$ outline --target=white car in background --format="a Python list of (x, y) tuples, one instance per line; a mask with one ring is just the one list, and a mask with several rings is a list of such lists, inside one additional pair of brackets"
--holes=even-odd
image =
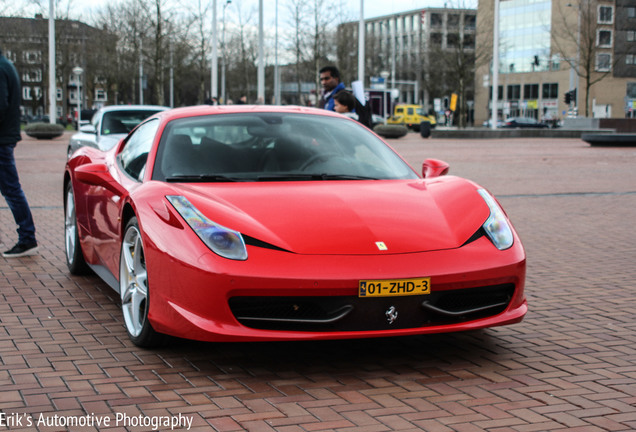
[(131, 131), (136, 126), (148, 117), (158, 112), (168, 110), (169, 107), (153, 105), (113, 105), (99, 109), (92, 117), (90, 124), (82, 125), (77, 133), (72, 136), (67, 151), (67, 157), (70, 157), (79, 147), (90, 146), (105, 151), (109, 150)]

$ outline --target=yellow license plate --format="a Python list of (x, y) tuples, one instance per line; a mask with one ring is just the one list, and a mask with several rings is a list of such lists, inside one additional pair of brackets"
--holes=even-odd
[(421, 295), (430, 294), (430, 277), (424, 278), (399, 279), (393, 280), (361, 280), (359, 283), (359, 297), (383, 297), (398, 296)]

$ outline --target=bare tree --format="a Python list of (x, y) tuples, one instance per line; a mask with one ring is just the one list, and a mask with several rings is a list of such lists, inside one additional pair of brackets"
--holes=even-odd
[(169, 62), (167, 56), (169, 52), (170, 40), (169, 35), (178, 33), (177, 19), (175, 10), (168, 0), (152, 0), (152, 6), (149, 10), (154, 10), (154, 14), (151, 16), (152, 30), (151, 34), (152, 46), (152, 52), (151, 61), (153, 65), (152, 85), (150, 87), (153, 91), (151, 97), (157, 104), (167, 105), (165, 91), (167, 82), (166, 77), (169, 66)]
[[(575, 72), (584, 81), (585, 93), (585, 117), (589, 117), (590, 102), (589, 97), (591, 87), (608, 76), (613, 68), (613, 64), (607, 64), (604, 71), (599, 71), (596, 63), (598, 53), (609, 52), (599, 47), (597, 36), (603, 27), (597, 15), (598, 2), (594, 0), (580, 0), (577, 7), (569, 3), (558, 2), (558, 10), (556, 20), (557, 24), (553, 28), (551, 34), (553, 49)], [(614, 65), (621, 59), (614, 57)], [(579, 88), (579, 98), (581, 92)]]
[(292, 0), (287, 3), (288, 15), (288, 25), (289, 31), (286, 36), (286, 44), (290, 53), (294, 59), (295, 76), (297, 92), (297, 98), (300, 104), (302, 90), (301, 86), (304, 79), (303, 66), (305, 62), (305, 55), (307, 50), (306, 43), (304, 36), (308, 20), (307, 16), (308, 0)]
[[(122, 85), (117, 87), (134, 89), (137, 85), (136, 81), (139, 76), (135, 70), (142, 61), (144, 76), (142, 80), (149, 90), (147, 99), (149, 103), (165, 104), (165, 71), (167, 66), (166, 55), (169, 51), (167, 36), (168, 31), (173, 32), (172, 15), (164, 0), (133, 0), (125, 4), (107, 5), (105, 11), (99, 15), (98, 22), (104, 25), (114, 25), (113, 30), (119, 37), (117, 50), (120, 57), (114, 61), (120, 66), (116, 78)], [(136, 93), (128, 95), (129, 99), (140, 101), (135, 99)], [(128, 80), (129, 84), (121, 83)]]
[(165, 72), (165, 62), (164, 53), (168, 52), (167, 48), (164, 42), (165, 40), (164, 28), (165, 24), (163, 16), (163, 0), (153, 0), (155, 13), (152, 24), (154, 29), (154, 33), (153, 37), (154, 41), (154, 55), (151, 57), (154, 64), (154, 71), (155, 71), (152, 88), (154, 89), (155, 99), (159, 104), (165, 104), (164, 92)]
[[(349, 23), (339, 24), (337, 28), (335, 42), (336, 55), (338, 60), (338, 67), (342, 73), (351, 75), (357, 70), (358, 52), (357, 50), (359, 37), (358, 32), (358, 24), (350, 21)], [(365, 52), (370, 53), (368, 54), (381, 52), (377, 47), (379, 42), (377, 37), (373, 38), (366, 34), (365, 41)], [(367, 75), (374, 76), (379, 75), (380, 71), (379, 65), (373, 69), (369, 67), (369, 61), (366, 68)], [(370, 62), (372, 68), (374, 63)]]
[(198, 86), (198, 99), (201, 103), (205, 98), (205, 84), (209, 69), (207, 59), (207, 55), (210, 49), (210, 32), (205, 24), (211, 8), (212, 2), (201, 0), (197, 0), (196, 5), (196, 11), (186, 18), (186, 37), (190, 39), (190, 30), (194, 33), (191, 50), (196, 53), (193, 62), (196, 66)]
[(255, 99), (257, 76), (257, 69), (256, 65), (257, 53), (257, 30), (254, 24), (254, 19), (255, 13), (254, 9), (247, 9), (243, 6), (237, 6), (236, 13), (237, 21), (235, 31), (231, 34), (229, 42), (226, 45), (226, 66), (230, 72), (226, 84), (230, 84), (231, 91), (237, 99), (245, 95), (247, 100), (251, 101)]
[(468, 101), (474, 98), (475, 78), (475, 70), (490, 61), (492, 56), (492, 43), (476, 45), (477, 34), (479, 30), (476, 25), (476, 15), (459, 10), (449, 16), (456, 16), (458, 21), (447, 24), (448, 31), (445, 44), (440, 41), (438, 45), (431, 41), (425, 65), (424, 84), (429, 92), (434, 98), (455, 93), (458, 97), (456, 110), (457, 114), (456, 118), (459, 127), (465, 127), (467, 123)]
[(288, 25), (289, 31), (286, 36), (286, 45), (288, 51), (294, 59), (295, 78), (297, 85), (298, 98), (300, 102), (302, 90), (300, 85), (304, 82), (314, 82), (316, 94), (319, 94), (320, 85), (318, 71), (324, 64), (335, 62), (337, 47), (335, 36), (339, 5), (336, 0), (291, 0), (287, 3), (288, 15)]
[(143, 61), (142, 57), (143, 39), (147, 36), (149, 29), (145, 5), (139, 0), (135, 0), (125, 4), (109, 4), (97, 14), (97, 25), (107, 26), (118, 38), (115, 58), (111, 58), (109, 62), (104, 62), (110, 85), (119, 95), (119, 102), (130, 103), (140, 102), (137, 98), (139, 81), (138, 70), (139, 61)]
[(311, 50), (311, 60), (313, 65), (316, 87), (316, 94), (318, 94), (320, 87), (319, 74), (318, 72), (323, 65), (328, 62), (332, 62), (335, 57), (336, 50), (335, 33), (334, 29), (338, 15), (336, 13), (337, 10), (335, 1), (317, 0), (310, 0), (310, 9), (311, 25), (309, 28), (308, 38), (311, 42), (310, 46)]

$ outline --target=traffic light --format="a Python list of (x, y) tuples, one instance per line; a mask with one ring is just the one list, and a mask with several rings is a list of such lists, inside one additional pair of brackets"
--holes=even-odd
[(564, 101), (566, 105), (569, 105), (571, 103), (576, 103), (576, 98), (577, 90), (576, 88), (574, 89), (569, 91), (564, 94)]

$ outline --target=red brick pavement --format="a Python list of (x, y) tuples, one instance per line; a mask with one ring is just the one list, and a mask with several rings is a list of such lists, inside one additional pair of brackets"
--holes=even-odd
[[(189, 418), (195, 431), (486, 431), (636, 431), (636, 233), (636, 148), (593, 148), (579, 140), (565, 139), (461, 140), (425, 140), (414, 134), (391, 143), (416, 167), (427, 156), (451, 162), (451, 173), (472, 178), (498, 195), (519, 231), (528, 254), (527, 291), (531, 309), (521, 324), (475, 332), (391, 339), (289, 343), (210, 344), (184, 341), (159, 350), (145, 350), (134, 347), (125, 336), (117, 295), (96, 277), (70, 277), (63, 261), (62, 173), (68, 136), (52, 141), (23, 140), (15, 154), (25, 190), (32, 206), (42, 249), (39, 256), (0, 261), (0, 426), (0, 430), (83, 431), (145, 431), (152, 427), (135, 427), (133, 421), (148, 422), (181, 417)], [(6, 246), (16, 241), (11, 214), (0, 200), (1, 238)], [(81, 420), (94, 426), (64, 427), (64, 423)], [(38, 421), (61, 424), (35, 428)]]

